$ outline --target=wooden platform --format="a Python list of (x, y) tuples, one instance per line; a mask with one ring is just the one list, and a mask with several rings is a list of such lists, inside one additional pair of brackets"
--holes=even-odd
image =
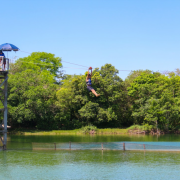
[(8, 71), (0, 71), (0, 75), (3, 75), (8, 74)]

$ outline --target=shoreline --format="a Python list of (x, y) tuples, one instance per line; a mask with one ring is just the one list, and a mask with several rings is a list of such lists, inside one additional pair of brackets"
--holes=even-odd
[(97, 129), (97, 131), (94, 131), (92, 130), (88, 132), (85, 133), (81, 130), (83, 129), (67, 130), (49, 130), (51, 131), (43, 130), (13, 130), (8, 132), (9, 135), (89, 135), (87, 134), (92, 135), (156, 135), (173, 134), (180, 134), (179, 132), (170, 132), (158, 131), (160, 132), (150, 131), (151, 132), (145, 131), (135, 130), (123, 129), (114, 128), (114, 129), (107, 128), (105, 129)]
[(109, 128), (105, 129), (99, 129), (96, 131), (91, 131), (87, 133), (84, 133), (81, 129), (69, 130), (53, 130), (49, 131), (39, 130), (17, 130), (9, 131), (8, 134), (11, 135), (83, 135), (84, 134), (88, 135), (86, 134), (95, 135), (113, 135), (117, 134), (118, 135), (129, 134), (127, 129), (116, 129), (118, 128), (112, 129)]

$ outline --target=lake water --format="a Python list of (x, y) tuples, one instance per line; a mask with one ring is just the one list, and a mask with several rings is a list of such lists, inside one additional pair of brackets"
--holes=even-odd
[(75, 135), (57, 136), (17, 136), (13, 135), (8, 137), (7, 151), (0, 151), (0, 180), (30, 180), (34, 179), (51, 180), (59, 179), (68, 180), (75, 179), (73, 180), (106, 179), (119, 179), (126, 180), (151, 179), (176, 180), (180, 179), (180, 152), (170, 152), (126, 151), (116, 151), (110, 150), (106, 151), (98, 150), (61, 150), (57, 151), (53, 150), (43, 151), (32, 150), (32, 142), (41, 143), (55, 143), (81, 142), (91, 143), (94, 142), (128, 142), (142, 144), (148, 144), (172, 146), (180, 146), (180, 135), (144, 136), (122, 136), (118, 135), (110, 136), (112, 135), (104, 136)]

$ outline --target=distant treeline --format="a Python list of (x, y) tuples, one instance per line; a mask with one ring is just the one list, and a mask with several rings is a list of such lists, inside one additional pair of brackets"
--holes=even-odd
[(153, 72), (149, 70), (144, 70), (132, 71), (124, 81), (118, 76), (118, 70), (110, 64), (106, 64), (99, 69), (94, 69), (92, 76), (92, 86), (101, 96), (97, 98), (87, 90), (85, 81), (87, 72), (83, 75), (73, 75), (63, 74), (62, 67), (61, 58), (56, 57), (52, 54), (43, 52), (35, 52), (27, 57), (18, 59), (15, 64), (11, 64), (11, 68), (9, 73), (8, 88), (8, 124), (15, 128), (44, 129), (42, 130), (61, 129), (74, 129), (91, 124), (101, 128), (117, 128), (128, 127), (134, 124), (142, 125), (145, 127), (157, 128), (163, 130), (180, 130), (180, 72), (178, 68), (175, 72), (169, 72), (165, 75), (158, 72)]

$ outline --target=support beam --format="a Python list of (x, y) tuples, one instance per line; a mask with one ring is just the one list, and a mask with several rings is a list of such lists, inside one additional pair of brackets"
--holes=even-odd
[(7, 116), (8, 112), (7, 105), (7, 97), (8, 93), (7, 95), (7, 89), (8, 83), (7, 82), (8, 76), (7, 72), (4, 76), (5, 76), (4, 79), (5, 77), (4, 86), (4, 137), (3, 150), (6, 150), (7, 138)]
[(3, 150), (6, 150), (7, 142), (7, 127), (8, 129), (7, 122), (7, 117), (8, 113), (7, 104), (7, 98), (8, 94), (7, 92), (8, 84), (7, 80), (8, 82), (8, 76), (9, 64), (9, 60), (10, 59), (6, 58), (6, 66), (5, 68), (1, 67), (4, 65), (1, 63), (0, 68), (1, 69), (0, 72), (0, 80), (3, 79), (5, 80), (0, 84), (0, 100), (2, 103), (4, 107), (3, 109), (0, 109), (0, 113), (3, 113), (0, 115), (3, 115), (3, 120), (2, 124), (0, 121), (0, 141), (2, 141), (3, 146)]

